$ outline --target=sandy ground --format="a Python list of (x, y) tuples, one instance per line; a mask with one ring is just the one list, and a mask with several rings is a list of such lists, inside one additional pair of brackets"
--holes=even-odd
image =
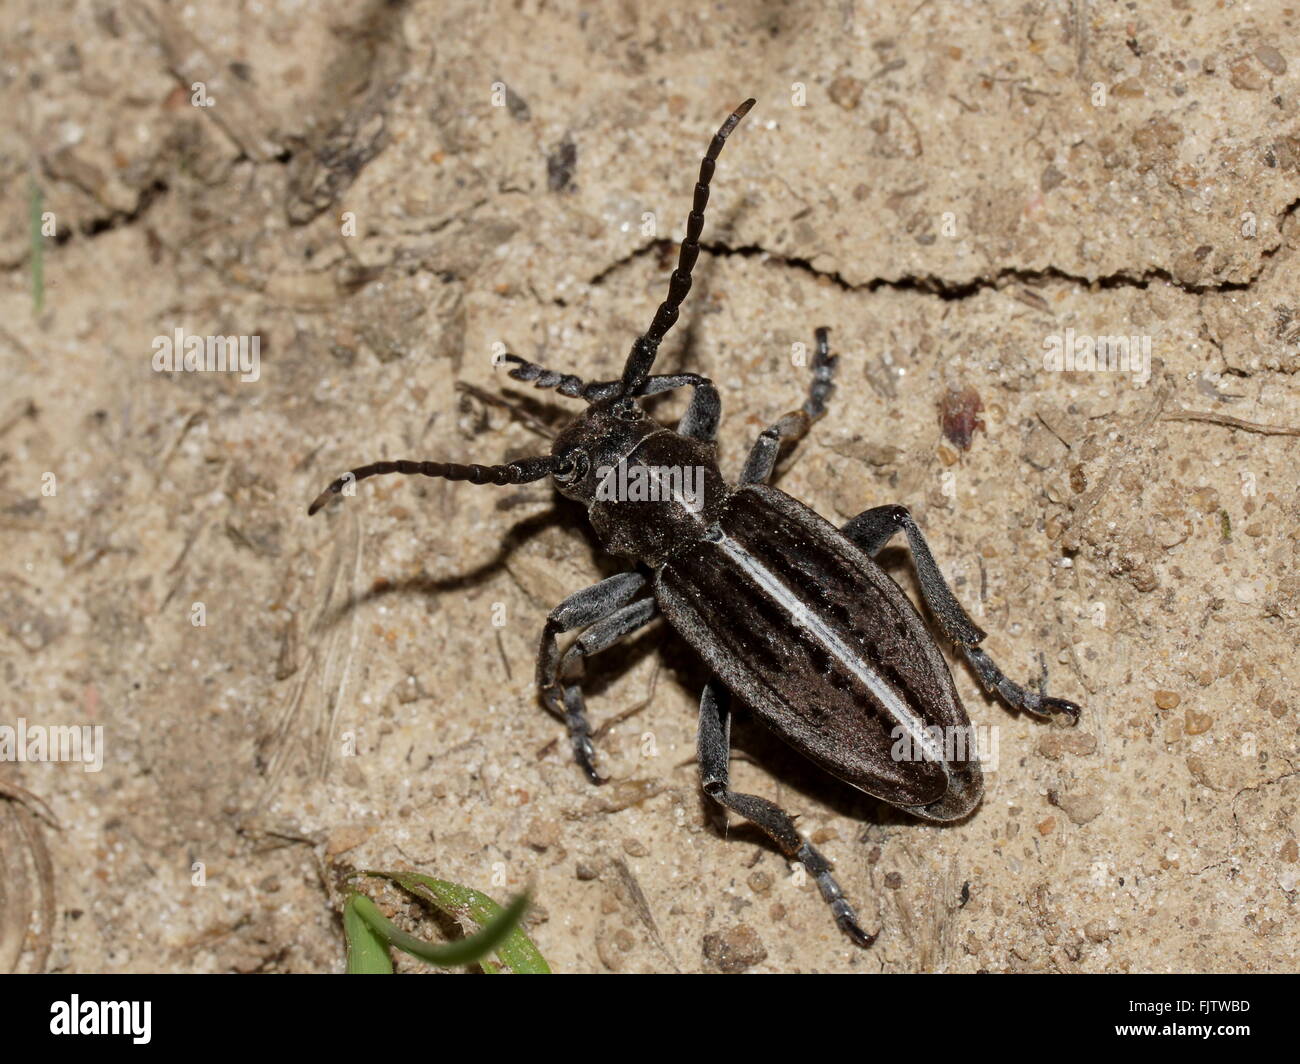
[[(341, 971), (340, 883), (353, 868), (413, 868), (505, 897), (533, 884), (532, 935), (558, 971), (1272, 971), (1294, 968), (1297, 951), (1297, 693), (1300, 263), (1300, 12), (1288, 3), (711, 3), (207, 3), (11, 0), (0, 36), (0, 529), (0, 724), (103, 726), (103, 770), (64, 763), (0, 763), (0, 971)], [(694, 291), (659, 363), (714, 377), (724, 398), (721, 463), (734, 476), (754, 435), (801, 400), (807, 376), (790, 355), (824, 323), (842, 360), (832, 409), (786, 466), (779, 485), (837, 523), (886, 501), (908, 504), (1006, 671), (1024, 682), (1049, 665), (1052, 691), (1086, 707), (1074, 731), (1008, 714), (954, 666), (971, 718), (997, 740), (983, 808), (959, 826), (928, 827), (826, 778), (755, 726), (738, 725), (733, 781), (796, 812), (881, 940), (865, 952), (840, 937), (815, 891), (746, 825), (723, 825), (699, 795), (692, 759), (701, 664), (662, 624), (594, 661), (587, 688), (609, 786), (588, 785), (537, 700), (531, 664), (546, 611), (618, 565), (547, 488), (501, 489), (387, 477), (309, 522), (304, 505), (343, 468), (385, 456), (496, 463), (546, 446), (510, 413), (454, 389), (461, 382), (514, 396), (552, 425), (576, 409), (494, 371), (498, 346), (587, 377), (611, 377), (662, 296), (700, 155), (723, 116), (749, 94), (760, 101), (722, 155)], [(176, 331), (260, 338), (259, 376), (154, 372), (155, 339)], [(1149, 372), (1054, 371), (1052, 345), (1122, 334), (1150, 353)], [(973, 391), (982, 409), (968, 451), (945, 438), (938, 411), (950, 389)], [(43, 308), (33, 310), (32, 189), (46, 218)], [(390, 913), (431, 937), (439, 927), (393, 894), (376, 893)], [(905, 555), (892, 551), (888, 570), (915, 591)]]

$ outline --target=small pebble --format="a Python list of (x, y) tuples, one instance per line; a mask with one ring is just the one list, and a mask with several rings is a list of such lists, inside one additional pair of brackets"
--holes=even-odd
[(1084, 932), (1089, 941), (1100, 944), (1109, 937), (1117, 933), (1117, 929), (1112, 928), (1100, 918), (1089, 921), (1084, 928)]
[(743, 972), (767, 959), (767, 952), (756, 932), (747, 925), (741, 924), (726, 931), (706, 934), (703, 941), (703, 953), (720, 971), (731, 974)]
[(828, 95), (833, 102), (845, 110), (852, 110), (857, 108), (865, 85), (860, 79), (847, 75), (842, 75), (831, 82), (828, 88)]
[(1229, 79), (1232, 85), (1236, 88), (1248, 91), (1261, 91), (1267, 87), (1267, 79), (1249, 59), (1243, 57), (1232, 64), (1229, 70)]
[(1286, 60), (1277, 48), (1271, 45), (1262, 45), (1255, 52), (1255, 58), (1272, 73), (1279, 76), (1286, 74), (1288, 67)]
[(1098, 795), (1087, 791), (1059, 793), (1055, 796), (1053, 804), (1057, 805), (1076, 826), (1083, 826), (1095, 819), (1103, 810), (1103, 803)]

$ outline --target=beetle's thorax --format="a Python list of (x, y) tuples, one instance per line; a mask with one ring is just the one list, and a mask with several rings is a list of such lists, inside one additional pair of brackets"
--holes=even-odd
[(717, 466), (713, 444), (677, 434), (636, 409), (631, 418), (625, 406), (620, 417), (609, 404), (596, 404), (558, 437), (552, 453), (572, 458), (578, 467), (569, 482), (557, 477), (557, 486), (564, 495), (586, 504), (593, 528), (608, 551), (657, 567), (677, 551), (699, 540), (722, 517), (729, 491)]

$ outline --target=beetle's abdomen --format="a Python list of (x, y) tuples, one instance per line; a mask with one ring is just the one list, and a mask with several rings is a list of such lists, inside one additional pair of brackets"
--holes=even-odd
[(922, 807), (946, 797), (953, 773), (978, 786), (978, 765), (945, 760), (944, 733), (969, 726), (946, 664), (914, 607), (890, 577), (825, 520), (785, 494), (764, 485), (751, 485), (734, 492), (720, 521), (722, 539), (701, 541), (673, 558), (656, 573), (655, 594), (667, 618), (733, 692), (785, 740), (828, 771), (860, 789), (898, 806)]

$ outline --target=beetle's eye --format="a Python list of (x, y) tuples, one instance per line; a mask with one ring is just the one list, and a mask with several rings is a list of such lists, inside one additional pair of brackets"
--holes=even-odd
[(615, 417), (625, 421), (635, 421), (643, 417), (643, 412), (631, 397), (620, 400), (614, 404), (612, 411)]
[(589, 459), (585, 451), (576, 448), (565, 456), (561, 465), (554, 473), (555, 479), (566, 484), (578, 481), (585, 477), (589, 467)]

